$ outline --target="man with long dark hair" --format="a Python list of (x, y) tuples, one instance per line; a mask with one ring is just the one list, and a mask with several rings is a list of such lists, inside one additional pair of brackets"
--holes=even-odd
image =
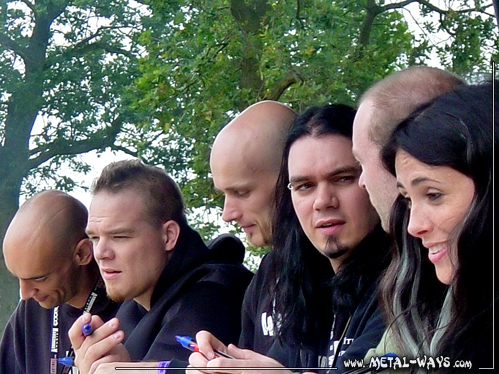
[[(278, 281), (275, 288), (276, 302), (276, 314), (280, 315), (279, 343), (268, 353), (286, 366), (293, 367), (337, 367), (341, 372), (345, 358), (362, 358), (372, 343), (376, 343), (380, 338), (385, 325), (377, 308), (376, 286), (378, 277), (389, 262), (385, 235), (379, 224), (379, 217), (370, 202), (367, 192), (357, 184), (361, 169), (352, 154), (352, 127), (355, 111), (346, 105), (330, 105), (323, 107), (312, 107), (300, 115), (292, 126), (285, 145), (280, 175), (277, 186), (274, 240), (277, 253), (274, 276)], [(323, 258), (329, 259), (330, 271), (316, 271)]]

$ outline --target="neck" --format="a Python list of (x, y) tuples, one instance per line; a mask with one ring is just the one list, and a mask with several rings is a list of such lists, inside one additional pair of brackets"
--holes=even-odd
[(349, 254), (347, 253), (337, 258), (329, 258), (331, 265), (335, 274), (337, 274), (340, 270), (342, 266), (343, 263), (348, 256)]
[(89, 264), (83, 267), (81, 276), (78, 283), (78, 293), (66, 303), (78, 309), (80, 309), (84, 307), (89, 295), (93, 289), (97, 280), (100, 275), (98, 267), (94, 261)]
[(154, 288), (153, 288), (149, 291), (144, 293), (139, 296), (135, 297), (134, 300), (136, 302), (149, 312), (151, 305), (151, 301), (152, 295)]

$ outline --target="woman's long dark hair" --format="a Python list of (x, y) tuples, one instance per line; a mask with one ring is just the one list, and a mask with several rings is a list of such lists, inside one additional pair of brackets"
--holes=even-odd
[[(278, 322), (277, 335), (282, 342), (308, 348), (315, 348), (318, 336), (329, 337), (330, 330), (324, 326), (331, 326), (334, 311), (343, 308), (352, 313), (367, 285), (372, 285), (386, 265), (389, 253), (386, 248), (367, 248), (361, 252), (362, 242), (348, 259), (352, 266), (346, 266), (341, 272), (345, 277), (334, 276), (330, 261), (313, 246), (303, 231), (293, 208), (290, 191), (287, 187), (289, 182), (288, 169), (288, 160), (290, 149), (295, 141), (303, 137), (319, 137), (329, 135), (340, 135), (351, 139), (355, 110), (347, 105), (337, 104), (320, 107), (311, 107), (297, 117), (291, 128), (286, 140), (279, 177), (277, 182), (274, 214), (273, 219), (273, 250), (275, 254), (272, 268), (272, 276), (274, 281), (275, 317)], [(379, 226), (377, 235), (385, 236)], [(333, 277), (335, 285), (331, 286)], [(357, 249), (360, 256), (356, 256)], [(344, 296), (347, 291), (348, 297)]]
[(450, 255), (458, 260), (451, 285), (447, 287), (437, 279), (434, 267), (427, 258), (428, 250), (423, 247), (420, 239), (412, 237), (407, 231), (410, 209), (400, 196), (395, 203), (391, 215), (391, 229), (396, 241), (392, 262), (382, 283), (382, 298), (394, 336), (404, 354), (414, 356), (425, 354), (434, 356), (442, 355), (455, 359), (472, 360), (474, 367), (492, 367), (492, 305), (498, 297), (493, 292), (492, 201), (493, 149), (498, 133), (497, 124), (492, 122), (494, 106), (499, 109), (499, 95), (495, 87), (495, 103), (493, 99), (493, 83), (461, 87), (455, 91), (441, 96), (428, 105), (419, 109), (397, 127), (382, 153), (385, 166), (395, 175), (395, 159), (397, 151), (401, 149), (425, 164), (436, 166), (448, 166), (472, 179), (475, 186), (475, 194), (468, 213), (462, 223), (452, 235), (458, 252)]

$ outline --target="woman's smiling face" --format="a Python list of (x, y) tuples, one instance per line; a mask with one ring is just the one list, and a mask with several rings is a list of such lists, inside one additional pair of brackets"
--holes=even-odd
[(395, 159), (395, 166), (398, 186), (400, 194), (408, 200), (410, 205), (410, 217), (407, 230), (413, 236), (421, 239), (423, 246), (429, 250), (428, 258), (434, 265), (438, 279), (445, 284), (451, 284), (455, 271), (455, 265), (457, 260), (451, 257), (451, 253), (456, 253), (455, 248), (450, 249), (452, 235), (455, 230), (463, 221), (470, 208), (475, 191), (474, 183), (471, 178), (450, 167), (444, 166), (434, 166), (426, 164), (418, 160), (403, 150), (398, 150)]

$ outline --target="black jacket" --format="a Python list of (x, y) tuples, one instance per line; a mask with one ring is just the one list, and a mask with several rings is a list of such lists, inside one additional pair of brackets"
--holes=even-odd
[(378, 344), (384, 331), (385, 327), (381, 312), (378, 307), (376, 285), (373, 285), (366, 293), (364, 298), (360, 302), (351, 319), (341, 343), (337, 358), (333, 364), (329, 346), (334, 343), (328, 339), (321, 342), (321, 346), (318, 351), (307, 350), (296, 347), (293, 348), (280, 345), (277, 341), (273, 346), (269, 352), (269, 356), (274, 358), (287, 367), (317, 369), (312, 371), (325, 371), (330, 367), (336, 367), (338, 370), (332, 370), (331, 373), (343, 373), (346, 369), (343, 361), (350, 359), (362, 360), (368, 350)]
[(178, 242), (170, 259), (162, 273), (153, 292), (150, 311), (146, 310), (133, 300), (124, 302), (117, 315), (120, 320), (120, 325), (125, 333), (125, 346), (129, 351), (132, 361), (149, 360), (168, 360), (174, 358), (187, 361), (190, 352), (179, 344), (175, 339), (175, 335), (186, 335), (194, 338), (196, 333), (203, 329), (211, 332), (226, 344), (239, 342), (241, 306), (244, 293), (252, 277), (252, 273), (242, 265), (245, 249), (241, 242), (233, 236), (223, 235), (210, 244), (210, 249), (204, 244), (199, 234), (186, 225), (181, 225), (181, 231)]
[(338, 368), (331, 370), (331, 374), (342, 373), (349, 369), (344, 366), (345, 360), (352, 359), (362, 360), (369, 349), (377, 346), (385, 329), (385, 325), (378, 302), (378, 281), (389, 260), (389, 241), (387, 235), (378, 227), (364, 239), (355, 250), (356, 261), (353, 254), (349, 257), (350, 263), (345, 262), (342, 272), (335, 276), (343, 278), (333, 279), (333, 308), (336, 312), (336, 324), (334, 329), (330, 324), (324, 327), (324, 333), (316, 337), (317, 345), (313, 348), (304, 348), (293, 342), (281, 342), (277, 339), (268, 354), (287, 367), (294, 368), (308, 368), (308, 371), (325, 372), (330, 368)]
[[(0, 374), (50, 374), (51, 359), (54, 355), (51, 351), (51, 347), (53, 320), (53, 309), (46, 309), (42, 307), (34, 299), (21, 300), (9, 320), (4, 332), (0, 347)], [(68, 331), (76, 319), (82, 314), (83, 310), (75, 308), (67, 304), (59, 305), (58, 321), (58, 357), (66, 357), (71, 346), (68, 335)], [(105, 322), (115, 315), (119, 305), (107, 299), (104, 288), (98, 295), (91, 313), (99, 315)], [(62, 364), (57, 364), (57, 373), (59, 374), (63, 368)]]

